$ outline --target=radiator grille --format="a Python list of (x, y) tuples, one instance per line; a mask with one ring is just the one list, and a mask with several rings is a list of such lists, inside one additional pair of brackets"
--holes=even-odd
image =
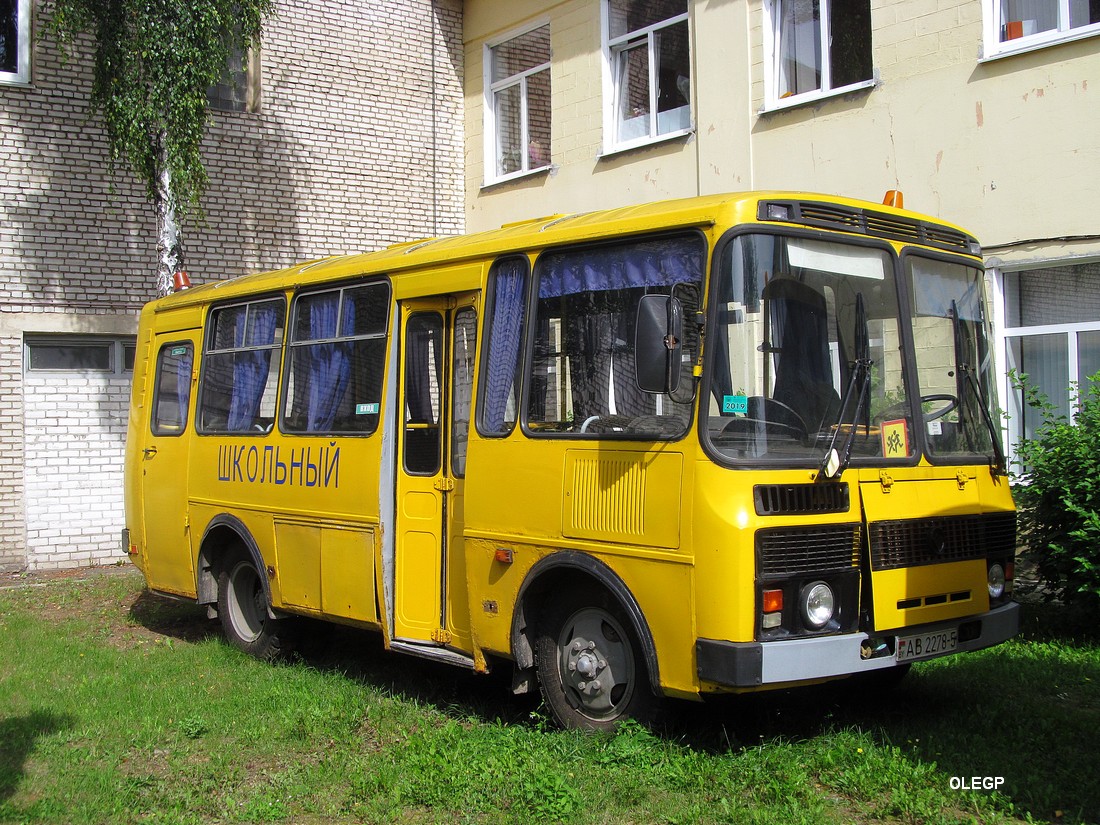
[(1015, 513), (994, 514), (928, 519), (872, 522), (868, 527), (872, 567), (876, 570), (883, 570), (986, 558), (999, 555), (1013, 555), (1015, 548), (1016, 532)]
[(805, 574), (814, 574), (849, 569), (859, 567), (860, 524), (842, 524), (803, 528), (779, 528), (759, 530), (756, 535), (758, 570), (761, 578), (769, 578)]
[(835, 484), (755, 485), (754, 490), (755, 511), (759, 515), (794, 515), (845, 512), (849, 511), (849, 488), (847, 483)]

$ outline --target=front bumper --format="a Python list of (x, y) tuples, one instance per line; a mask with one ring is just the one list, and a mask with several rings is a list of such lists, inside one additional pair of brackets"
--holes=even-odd
[[(699, 638), (695, 644), (699, 680), (731, 687), (753, 687), (827, 678), (867, 672), (898, 666), (896, 654), (864, 659), (860, 651), (870, 634), (861, 633), (812, 637), (781, 641), (740, 643)], [(1020, 606), (1013, 602), (979, 615), (963, 619), (905, 628), (898, 633), (877, 635), (908, 636), (954, 629), (960, 630), (957, 646), (951, 653), (979, 650), (1005, 641), (1019, 633)], [(918, 659), (936, 658), (939, 654)]]

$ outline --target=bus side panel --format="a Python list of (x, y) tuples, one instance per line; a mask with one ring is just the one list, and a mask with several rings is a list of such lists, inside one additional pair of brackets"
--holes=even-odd
[[(691, 501), (682, 499), (684, 461), (678, 445), (663, 445), (655, 450), (632, 450), (621, 441), (614, 450), (593, 441), (527, 440), (518, 435), (506, 440), (472, 440), (466, 483), (466, 539), (472, 627), (476, 648), (512, 657), (510, 632), (518, 594), (531, 568), (543, 557), (564, 550), (582, 551), (603, 562), (622, 580), (641, 609), (657, 650), (662, 685), (669, 693), (696, 693), (693, 653), (694, 635), (691, 556), (679, 545), (690, 537)], [(528, 623), (538, 622), (538, 617), (528, 615)], [(616, 512), (600, 512), (601, 508), (617, 508)]]
[(373, 623), (377, 621), (375, 586), (379, 528), (379, 480), (382, 432), (358, 437), (287, 437), (274, 432), (253, 437), (224, 434), (197, 437), (191, 463), (193, 549), (197, 556), (206, 526), (220, 513), (229, 513), (244, 523), (259, 549), (268, 572), (273, 606), (301, 613)]

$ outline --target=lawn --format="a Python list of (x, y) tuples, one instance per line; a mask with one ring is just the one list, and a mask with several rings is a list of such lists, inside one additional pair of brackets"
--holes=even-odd
[[(383, 652), (378, 636), (339, 628), (325, 649), (292, 664), (267, 666), (221, 643), (217, 625), (201, 609), (149, 596), (135, 571), (126, 569), (44, 582), (0, 581), (0, 821), (76, 823), (350, 822), (789, 823), (1100, 823), (1100, 644), (1057, 631), (1058, 612), (1029, 606), (1024, 636), (996, 649), (919, 666), (892, 694), (867, 696), (843, 684), (779, 694), (738, 697), (703, 704), (670, 702), (656, 734), (630, 724), (611, 737), (555, 731), (535, 701), (509, 694), (507, 675), (484, 677)], [(998, 789), (968, 789), (975, 777), (1004, 778)]]

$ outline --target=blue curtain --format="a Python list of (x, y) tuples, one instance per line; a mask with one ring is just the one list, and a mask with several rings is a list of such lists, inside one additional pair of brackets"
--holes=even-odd
[[(235, 353), (233, 368), (233, 387), (226, 430), (233, 432), (249, 431), (255, 423), (268, 378), (272, 349), (257, 350)], [(234, 343), (240, 346), (269, 346), (274, 343), (275, 332), (281, 316), (281, 305), (273, 303), (250, 306), (248, 314), (247, 332), (236, 336), (239, 340)]]
[[(351, 368), (348, 342), (314, 344), (308, 348), (309, 362), (306, 430), (310, 432), (323, 432), (331, 429), (335, 421), (340, 403), (346, 391), (350, 376)], [(312, 301), (309, 306), (310, 320), (310, 339), (333, 339), (337, 334), (337, 316), (339, 304), (339, 293), (331, 293)], [(347, 300), (344, 311), (344, 331), (354, 330), (354, 304)]]
[(526, 263), (519, 260), (503, 262), (496, 267), (493, 285), (494, 293), (492, 314), (489, 319), (490, 327), (482, 419), (482, 426), (487, 433), (502, 434), (509, 430), (505, 425), (507, 405), (516, 381), (525, 311), (524, 297), (525, 289)]
[(539, 263), (539, 298), (550, 298), (586, 292), (594, 292), (643, 287), (671, 286), (675, 284), (701, 281), (704, 265), (704, 253), (699, 238), (687, 236), (631, 246), (620, 246), (588, 250), (582, 255), (572, 252), (546, 255)]

